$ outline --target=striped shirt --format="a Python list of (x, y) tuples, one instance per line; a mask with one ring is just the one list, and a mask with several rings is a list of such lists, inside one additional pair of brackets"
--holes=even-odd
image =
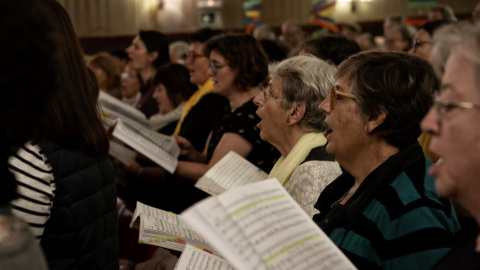
[(39, 146), (33, 142), (29, 142), (17, 150), (16, 154), (10, 156), (8, 161), (10, 170), (15, 176), (17, 183), (17, 192), (19, 197), (11, 202), (12, 210), (13, 214), (28, 223), (34, 235), (38, 240), (42, 237), (45, 225), (49, 218), (51, 209), (53, 205), (53, 200), (55, 193), (56, 186), (52, 168), (48, 160)]

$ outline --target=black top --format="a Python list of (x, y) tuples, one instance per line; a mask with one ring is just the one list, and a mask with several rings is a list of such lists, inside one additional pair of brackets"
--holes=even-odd
[(225, 108), (222, 120), (212, 131), (212, 136), (209, 143), (207, 151), (207, 160), (210, 160), (220, 140), (225, 133), (236, 133), (252, 144), (252, 149), (246, 159), (266, 172), (269, 172), (277, 160), (280, 154), (274, 147), (260, 138), (260, 132), (256, 126), (261, 120), (256, 114), (257, 107), (251, 99), (231, 113), (231, 107), (228, 104)]
[(197, 151), (202, 152), (205, 146), (208, 137), (213, 127), (220, 121), (224, 111), (224, 107), (228, 105), (228, 100), (224, 97), (214, 93), (210, 93), (205, 95), (199, 100), (195, 106), (193, 106), (185, 118), (178, 135), (188, 139)]
[(148, 79), (146, 83), (142, 83), (139, 90), (140, 90), (141, 96), (141, 97), (136, 106), (136, 108), (144, 113), (147, 118), (149, 118), (153, 115), (157, 114), (159, 112), (158, 103), (154, 97), (153, 99), (153, 94), (155, 89), (152, 83), (152, 79)]
[(456, 243), (450, 252), (445, 255), (432, 269), (437, 270), (463, 269), (468, 270), (480, 269), (480, 253), (475, 252), (476, 240), (479, 234), (479, 228), (477, 223), (472, 219), (470, 224), (466, 225), (456, 236)]

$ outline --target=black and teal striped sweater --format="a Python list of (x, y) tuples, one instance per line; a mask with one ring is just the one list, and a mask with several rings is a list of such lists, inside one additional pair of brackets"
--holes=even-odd
[(420, 146), (416, 142), (390, 158), (372, 172), (362, 183), (356, 192), (344, 205), (334, 203), (351, 188), (354, 182), (353, 176), (345, 172), (324, 189), (315, 206), (320, 212), (313, 218), (332, 240), (359, 269), (429, 269), (452, 247), (454, 235), (460, 228), (457, 218), (450, 201), (441, 197), (436, 191), (434, 185), (434, 178), (427, 174), (427, 169), (433, 163), (425, 157)]

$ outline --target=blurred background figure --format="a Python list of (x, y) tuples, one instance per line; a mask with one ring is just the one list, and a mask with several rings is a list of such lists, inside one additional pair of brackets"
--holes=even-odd
[(170, 62), (169, 49), (169, 43), (167, 37), (163, 34), (159, 32), (150, 30), (151, 31), (139, 31), (138, 35), (134, 37), (132, 43), (126, 50), (130, 59), (129, 64), (130, 68), (137, 70), (141, 84), (140, 89), (141, 97), (136, 106), (136, 108), (143, 112), (147, 118), (159, 112), (158, 111), (158, 105), (156, 101), (153, 97), (154, 88), (152, 84), (152, 81), (158, 67), (159, 67), (163, 64)]
[(462, 224), (462, 230), (456, 237), (456, 246), (432, 269), (479, 269), (480, 263), (480, 237), (479, 233), (480, 215), (480, 186), (479, 181), (480, 169), (478, 165), (480, 161), (480, 127), (478, 120), (480, 116), (480, 86), (479, 82), (480, 60), (480, 30), (477, 25), (466, 24), (459, 27), (450, 25), (437, 31), (434, 37), (435, 46), (433, 52), (434, 66), (437, 72), (443, 78), (439, 93), (435, 98), (434, 105), (422, 121), (422, 129), (433, 136), (429, 149), (441, 158), (438, 163), (430, 167), (429, 173), (435, 177), (435, 186), (440, 195), (450, 198), (457, 202), (471, 214), (474, 218)]
[(124, 48), (121, 49), (113, 50), (109, 52), (109, 53), (117, 66), (119, 72), (123, 72), (128, 64), (128, 55)]
[(383, 32), (384, 34), (390, 30), (399, 26), (405, 25), (404, 24), (404, 16), (400, 16), (389, 16), (384, 19), (383, 28)]
[(122, 98), (121, 89), (120, 72), (112, 57), (105, 52), (95, 54), (91, 57), (87, 65), (90, 70), (95, 74), (98, 84), (100, 90), (118, 99)]
[(258, 40), (258, 41), (267, 55), (270, 63), (281, 61), (285, 59), (287, 57), (285, 48), (283, 48), (276, 42), (272, 40), (264, 39)]
[(457, 22), (457, 19), (454, 13), (452, 8), (448, 5), (444, 4), (438, 4), (435, 6), (431, 7), (429, 11), (427, 16), (429, 21), (441, 20), (445, 20), (451, 23), (456, 22)]
[(253, 37), (257, 40), (267, 40), (276, 41), (277, 38), (275, 33), (274, 32), (268, 25), (264, 24), (256, 27), (255, 27), (252, 33)]
[(298, 47), (301, 43), (303, 39), (303, 35), (301, 27), (297, 24), (295, 20), (291, 19), (282, 23), (281, 28), (281, 34), (282, 32), (281, 40), (289, 49), (289, 51), (288, 56), (292, 56), (298, 54)]
[(352, 40), (356, 40), (358, 36), (362, 33), (362, 27), (357, 22), (353, 21), (342, 21), (344, 22), (340, 22), (337, 24), (339, 28), (340, 34), (348, 39)]
[(317, 108), (325, 97), (329, 95), (330, 90), (334, 83), (335, 67), (311, 55), (292, 57), (282, 62), (269, 65), (269, 84), (255, 97), (254, 102), (258, 107), (256, 114), (262, 119), (257, 125), (260, 131), (260, 137), (275, 147), (282, 155), (271, 170), (268, 178), (276, 178), (286, 189), (307, 214), (311, 217), (318, 212), (313, 206), (315, 201), (323, 189), (341, 173), (341, 169), (333, 157), (326, 153), (325, 148), (327, 141), (323, 133), (326, 131), (327, 127), (324, 121), (326, 115)]
[(472, 13), (472, 18), (473, 22), (479, 22), (480, 20), (480, 2), (478, 2), (475, 7)]
[(336, 67), (343, 61), (352, 55), (360, 52), (360, 48), (357, 42), (348, 39), (342, 36), (323, 36), (323, 37), (307, 39), (300, 47), (300, 55), (310, 54), (325, 61), (331, 61)]
[(189, 45), (187, 42), (183, 41), (174, 41), (176, 42), (172, 42), (169, 46), (169, 49), (170, 61), (174, 63), (185, 64), (185, 61), (187, 57), (187, 55), (189, 51)]
[(385, 33), (385, 45), (387, 51), (400, 52), (408, 52), (411, 48), (414, 37), (416, 31), (414, 27), (407, 25), (401, 25), (392, 28)]
[(132, 69), (127, 65), (121, 75), (121, 91), (122, 101), (127, 104), (133, 107), (137, 107), (136, 106), (141, 97), (140, 88), (140, 82), (138, 72), (134, 69)]

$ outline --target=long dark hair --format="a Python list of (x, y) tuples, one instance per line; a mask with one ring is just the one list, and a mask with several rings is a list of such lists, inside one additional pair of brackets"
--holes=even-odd
[(49, 132), (49, 136), (45, 139), (52, 139), (60, 142), (63, 146), (77, 150), (86, 154), (95, 156), (104, 154), (108, 151), (109, 143), (103, 126), (100, 119), (100, 112), (97, 104), (98, 90), (94, 80), (88, 70), (85, 63), (83, 54), (70, 19), (66, 11), (60, 4), (53, 0), (44, 0), (49, 10), (49, 15), (55, 23), (54, 35), (55, 33), (57, 43), (56, 56), (59, 61), (59, 68), (56, 80), (56, 85), (54, 94), (47, 104), (47, 108), (46, 117), (44, 117), (43, 125)]

